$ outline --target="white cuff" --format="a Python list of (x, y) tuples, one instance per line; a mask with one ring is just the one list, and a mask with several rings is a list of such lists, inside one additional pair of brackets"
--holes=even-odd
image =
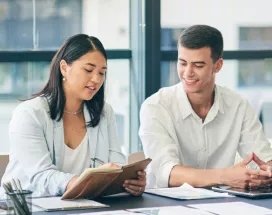
[(56, 195), (63, 195), (66, 190), (66, 188), (70, 180), (75, 176), (77, 176), (73, 174), (69, 174), (69, 173), (65, 175), (65, 177), (61, 182), (60, 186), (58, 188)]
[(178, 163), (180, 162), (175, 162), (172, 161), (168, 162), (162, 165), (159, 169), (158, 174), (156, 174), (156, 178), (157, 186), (161, 188), (169, 187), (169, 180), (170, 174), (172, 170), (173, 167), (180, 164)]

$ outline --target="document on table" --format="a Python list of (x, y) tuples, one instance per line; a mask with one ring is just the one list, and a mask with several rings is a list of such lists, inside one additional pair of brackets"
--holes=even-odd
[(272, 210), (262, 207), (254, 205), (249, 204), (244, 202), (229, 202), (225, 203), (221, 203), (203, 204), (192, 204), (188, 205), (188, 206), (207, 211), (221, 215), (230, 215), (228, 214), (235, 215), (245, 214), (248, 215), (270, 215), (272, 214)]
[(201, 188), (195, 188), (190, 185), (186, 183), (185, 182), (182, 186), (174, 188), (160, 188), (150, 189), (146, 189), (145, 192), (146, 193), (162, 196), (171, 198), (184, 200), (195, 199), (200, 199), (215, 198), (232, 197), (232, 196), (226, 193), (220, 193), (205, 189)]
[(149, 215), (170, 215), (168, 214), (174, 215), (178, 215), (182, 214), (187, 215), (212, 215), (212, 214), (203, 210), (196, 209), (187, 207), (179, 206), (171, 206), (167, 207), (160, 207), (144, 208), (134, 209), (115, 211), (100, 212), (94, 213), (84, 213), (84, 215), (134, 215), (138, 214)]
[[(119, 210), (115, 211), (112, 211), (98, 212), (84, 213), (84, 215), (135, 215), (135, 213), (123, 210)], [(72, 215), (79, 215), (77, 214), (69, 214)]]
[(98, 202), (90, 200), (84, 199), (63, 200), (61, 200), (61, 197), (46, 197), (44, 198), (35, 198), (31, 199), (33, 205), (38, 207), (45, 211), (50, 211), (69, 210), (81, 209), (100, 208), (109, 207), (108, 205), (102, 204)]
[(212, 214), (203, 210), (196, 209), (182, 206), (169, 206), (167, 207), (158, 207), (148, 208), (132, 209), (127, 211), (129, 211), (140, 214), (155, 215), (170, 215), (168, 214), (175, 215), (182, 215), (180, 214), (189, 215), (212, 215)]

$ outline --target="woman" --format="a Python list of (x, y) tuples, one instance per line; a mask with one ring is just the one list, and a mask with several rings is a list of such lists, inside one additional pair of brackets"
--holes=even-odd
[[(14, 110), (9, 129), (11, 147), (9, 163), (1, 182), (9, 181), (13, 178), (18, 178), (21, 182), (24, 189), (29, 189), (33, 191), (33, 196), (61, 195), (70, 188), (85, 168), (100, 166), (96, 161), (107, 163), (100, 167), (116, 168), (125, 163), (125, 158), (121, 151), (118, 141), (115, 118), (111, 106), (104, 101), (105, 81), (107, 66), (107, 56), (103, 45), (97, 38), (82, 34), (78, 34), (68, 39), (61, 47), (52, 60), (49, 79), (44, 88), (31, 99), (23, 102)], [(132, 195), (138, 196), (143, 193), (146, 183), (145, 172), (140, 170), (138, 180), (128, 180), (124, 185), (125, 189)]]

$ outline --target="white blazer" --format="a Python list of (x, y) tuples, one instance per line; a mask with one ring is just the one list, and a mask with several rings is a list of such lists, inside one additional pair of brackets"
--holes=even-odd
[[(62, 195), (65, 191), (68, 181), (75, 175), (58, 171), (63, 166), (64, 146), (63, 138), (64, 134), (63, 122), (62, 119), (58, 122), (51, 119), (47, 99), (38, 96), (37, 98), (23, 102), (15, 108), (9, 127), (10, 149), (9, 163), (1, 182), (9, 181), (13, 178), (18, 178), (21, 182), (24, 189), (28, 189), (33, 191), (33, 196), (58, 195)], [(122, 166), (126, 161), (125, 157), (122, 153), (118, 138), (116, 123), (113, 110), (109, 104), (105, 103), (103, 113), (99, 124), (95, 127), (87, 127), (87, 133), (89, 142), (90, 154), (90, 159), (97, 158), (105, 162), (112, 162)], [(90, 122), (90, 116), (86, 106), (84, 106), (84, 114), (86, 122)]]

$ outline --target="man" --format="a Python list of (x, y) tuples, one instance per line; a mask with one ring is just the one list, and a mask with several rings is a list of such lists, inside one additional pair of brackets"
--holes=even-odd
[[(140, 115), (141, 124), (139, 132), (145, 154), (153, 160), (148, 171), (150, 177), (155, 180), (155, 186), (164, 187), (179, 186), (186, 182), (196, 187), (209, 186), (220, 184), (224, 184), (236, 187), (261, 186), (272, 183), (270, 167), (272, 163), (272, 150), (269, 143), (264, 136), (261, 123), (247, 101), (227, 88), (215, 85), (215, 76), (222, 67), (223, 39), (221, 33), (215, 28), (204, 25), (196, 25), (185, 29), (178, 41), (178, 55), (177, 70), (181, 83), (167, 88), (163, 88), (146, 100), (142, 105)], [(244, 159), (241, 163), (234, 165), (235, 157), (237, 151)], [(250, 169), (246, 167), (252, 160), (261, 168), (257, 169)]]

